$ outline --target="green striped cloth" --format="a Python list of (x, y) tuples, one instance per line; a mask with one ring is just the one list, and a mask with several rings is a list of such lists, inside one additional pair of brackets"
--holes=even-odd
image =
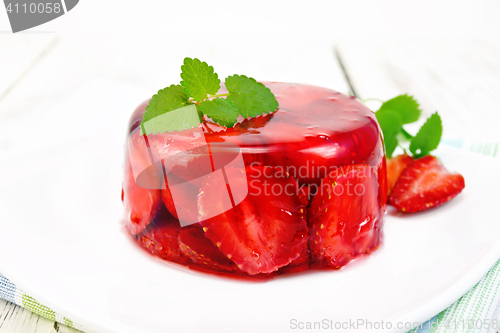
[(410, 331), (410, 332), (423, 333), (470, 332), (498, 332), (500, 328), (500, 261), (498, 261), (482, 280), (456, 302), (446, 309), (426, 322)]
[[(456, 302), (449, 307), (426, 322), (410, 331), (419, 333), (464, 332), (496, 332), (500, 330), (500, 260), (491, 269), (482, 280)], [(0, 273), (0, 297), (25, 308), (39, 315), (85, 332), (89, 332), (89, 330), (45, 306), (41, 304), (18, 288)], [(443, 140), (442, 143), (494, 157), (500, 157), (500, 144), (492, 142), (477, 142), (458, 139), (460, 140)]]
[(17, 286), (0, 273), (0, 298), (4, 299), (50, 320), (56, 321), (69, 327), (77, 329), (82, 331), (89, 332), (86, 328), (76, 323), (62, 315), (43, 305), (20, 289)]

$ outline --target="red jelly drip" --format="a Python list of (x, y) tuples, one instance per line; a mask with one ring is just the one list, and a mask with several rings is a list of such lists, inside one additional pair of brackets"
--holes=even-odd
[[(151, 195), (151, 190), (144, 192), (149, 194), (148, 200), (158, 200), (147, 206), (142, 218), (150, 217), (152, 223), (140, 220), (145, 229), (135, 238), (152, 253), (164, 259), (187, 265), (197, 270), (256, 277), (273, 276), (306, 270), (311, 267), (325, 266), (339, 268), (358, 256), (372, 251), (378, 247), (382, 234), (383, 217), (386, 207), (387, 185), (385, 159), (380, 129), (373, 113), (355, 98), (329, 89), (307, 85), (270, 82), (265, 82), (275, 95), (280, 105), (279, 110), (270, 114), (240, 121), (232, 128), (227, 129), (206, 119), (199, 127), (203, 132), (207, 143), (225, 142), (235, 144), (240, 148), (245, 166), (263, 167), (272, 166), (286, 170), (289, 176), (295, 178), (297, 186), (302, 189), (293, 200), (302, 204), (303, 215), (306, 220), (314, 216), (314, 222), (307, 221), (311, 233), (321, 229), (321, 217), (307, 212), (322, 181), (330, 179), (329, 173), (339, 167), (355, 165), (372, 168), (377, 189), (368, 193), (377, 198), (368, 198), (371, 205), (367, 214), (376, 217), (370, 223), (352, 222), (356, 226), (362, 225), (358, 233), (351, 229), (345, 230), (339, 252), (347, 247), (352, 250), (339, 261), (325, 260), (321, 247), (310, 245), (314, 240), (312, 234), (308, 240), (309, 247), (304, 248), (298, 257), (285, 266), (280, 265), (274, 273), (250, 275), (234, 266), (226, 255), (217, 252), (220, 245), (212, 239), (212, 247), (209, 239), (204, 239), (196, 252), (197, 257), (190, 258), (186, 249), (179, 250), (179, 243), (173, 240), (181, 228), (176, 221), (175, 232), (165, 232), (165, 226), (154, 221), (176, 220), (177, 215), (168, 186), (160, 176), (158, 179), (161, 195)], [(168, 135), (154, 135), (147, 138), (157, 145), (185, 149), (196, 146), (198, 138), (188, 135), (177, 141)], [(133, 132), (139, 125), (148, 102), (146, 101), (133, 112), (129, 125), (129, 133)], [(124, 197), (129, 199), (125, 216), (130, 216), (130, 207), (134, 207), (132, 200), (141, 192), (132, 186), (124, 189)], [(196, 162), (190, 161), (179, 174), (187, 180), (197, 167)], [(195, 233), (182, 232), (185, 241), (190, 242), (201, 236), (199, 224)], [(127, 150), (125, 177), (126, 183), (131, 180), (130, 158)], [(335, 248), (330, 243), (326, 257), (336, 258)], [(128, 221), (132, 233), (138, 232), (137, 221)], [(157, 245), (175, 247), (169, 252), (164, 250), (161, 255)], [(323, 224), (334, 223), (335, 219), (328, 213)], [(181, 200), (196, 202), (197, 198), (190, 195)], [(200, 259), (204, 248), (211, 259)], [(342, 198), (342, 204), (349, 208), (349, 198)], [(266, 205), (262, 204), (261, 210), (260, 214), (266, 214)], [(241, 211), (237, 203), (235, 208), (233, 214)], [(135, 189), (133, 195), (127, 193), (128, 188)], [(322, 202), (316, 202), (314, 207), (323, 207)], [(181, 253), (175, 259), (170, 253)], [(364, 201), (354, 200), (353, 205)], [(150, 208), (161, 205), (161, 209)], [(342, 226), (332, 228), (339, 231)], [(370, 235), (369, 239), (359, 235)], [(193, 209), (193, 219), (197, 209)], [(244, 200), (241, 205), (247, 205)]]

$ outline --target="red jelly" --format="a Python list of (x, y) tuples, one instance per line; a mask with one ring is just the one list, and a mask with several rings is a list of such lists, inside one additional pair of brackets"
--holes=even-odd
[(269, 82), (265, 84), (275, 95), (280, 107), (275, 113), (239, 121), (233, 128), (225, 129), (206, 118), (198, 127), (180, 132), (143, 135), (139, 127), (147, 102), (139, 106), (131, 117), (127, 148), (123, 194), (127, 228), (141, 246), (155, 256), (204, 271), (262, 278), (320, 267), (340, 268), (356, 257), (371, 252), (380, 246), (387, 191), (384, 149), (380, 129), (373, 113), (356, 99), (329, 89), (306, 85)]

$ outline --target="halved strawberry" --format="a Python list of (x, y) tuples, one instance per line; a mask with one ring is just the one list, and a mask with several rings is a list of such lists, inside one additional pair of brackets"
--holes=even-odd
[(369, 165), (355, 165), (340, 168), (333, 172), (323, 179), (322, 184), (312, 201), (308, 213), (308, 218), (310, 229), (309, 245), (311, 252), (311, 259), (319, 266), (327, 265), (336, 268), (342, 267), (358, 255), (370, 252), (377, 248), (380, 242), (384, 207), (380, 207), (377, 175)]
[(162, 220), (149, 226), (140, 234), (136, 236), (139, 244), (150, 253), (163, 259), (183, 264), (189, 263), (190, 259), (184, 256), (180, 250), (179, 245), (178, 236), (181, 229), (178, 221), (166, 212), (163, 212), (166, 214), (161, 214)]
[(409, 164), (413, 162), (413, 158), (406, 154), (402, 154), (387, 160), (387, 170), (388, 192), (388, 196), (391, 193), (400, 175), (403, 171)]
[[(229, 189), (234, 202), (241, 202), (234, 207), (216, 216), (200, 222), (207, 237), (229, 258), (237, 265), (239, 269), (251, 275), (273, 272), (295, 260), (307, 245), (308, 230), (304, 215), (304, 206), (300, 201), (297, 193), (298, 189), (297, 182), (282, 170), (272, 167), (259, 167), (251, 166), (244, 170), (232, 167), (225, 167), (225, 177), (229, 182), (228, 187), (223, 179), (214, 173), (208, 177), (198, 197), (198, 205), (202, 218), (221, 208), (228, 195)], [(242, 189), (247, 189), (248, 193), (244, 198), (238, 197), (245, 193)]]
[(449, 201), (461, 192), (464, 188), (465, 184), (463, 176), (457, 173), (450, 173), (441, 163), (436, 157), (429, 155), (415, 160), (401, 173), (389, 198), (389, 203), (402, 212), (415, 212), (435, 207)]
[(188, 227), (181, 230), (178, 237), (180, 250), (183, 255), (191, 259), (196, 264), (212, 269), (231, 272), (238, 271), (238, 269), (235, 264), (222, 253), (209, 239), (205, 237), (204, 233), (201, 227), (192, 226), (194, 227)]

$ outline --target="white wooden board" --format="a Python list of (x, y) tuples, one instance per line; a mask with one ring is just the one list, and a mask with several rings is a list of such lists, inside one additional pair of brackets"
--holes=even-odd
[(42, 317), (14, 304), (1, 299), (0, 300), (0, 333), (78, 333), (79, 331), (61, 324)]
[(50, 52), (51, 48), (55, 47), (57, 40), (55, 33), (33, 34), (4, 34), (0, 33), (0, 66), (1, 70), (0, 79), (0, 101), (8, 94), (10, 90), (14, 89), (15, 85), (20, 82), (41, 59)]
[[(443, 120), (444, 131), (443, 136), (449, 138), (463, 138), (500, 141), (500, 134), (498, 127), (500, 120), (500, 45), (485, 42), (443, 39), (430, 41), (414, 39), (407, 40), (371, 38), (337, 42), (337, 49), (357, 94), (361, 99), (374, 97), (386, 100), (402, 93), (407, 93), (415, 96), (423, 109), (423, 119), (438, 110)], [(414, 125), (413, 128), (418, 129), (422, 122)]]

